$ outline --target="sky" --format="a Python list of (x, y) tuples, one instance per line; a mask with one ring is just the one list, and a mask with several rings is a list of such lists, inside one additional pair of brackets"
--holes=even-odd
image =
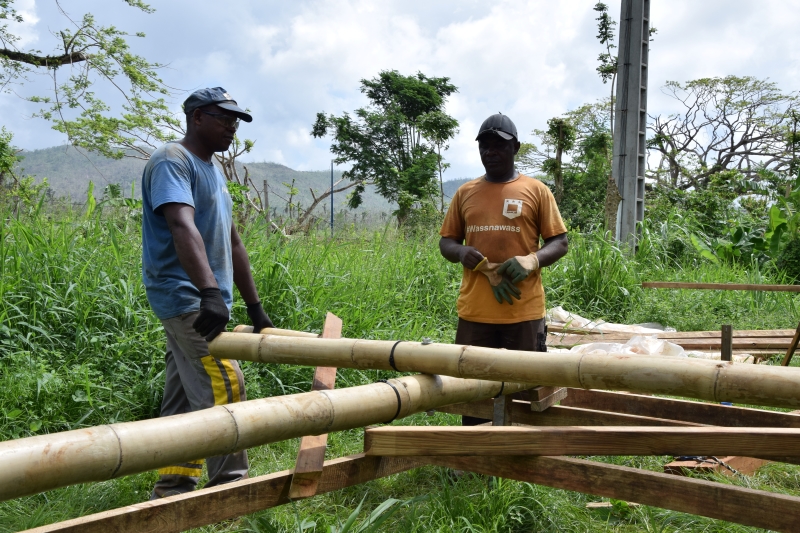
[[(256, 141), (253, 152), (243, 160), (277, 162), (299, 171), (330, 168), (330, 138), (314, 139), (309, 134), (317, 112), (340, 114), (368, 104), (359, 88), (361, 79), (375, 77), (382, 69), (449, 77), (459, 90), (447, 102), (446, 111), (460, 122), (459, 132), (444, 155), (450, 165), (444, 179), (476, 177), (483, 173), (474, 139), (481, 121), (499, 110), (513, 119), (522, 141), (532, 141), (532, 129), (545, 127), (547, 119), (610, 94), (596, 72), (598, 54), (604, 51), (596, 39), (595, 0), (498, 0), (493, 2), (466, 0), (228, 0), (148, 0), (156, 13), (144, 14), (120, 0), (60, 0), (60, 4), (74, 20), (90, 11), (100, 24), (113, 25), (131, 33), (144, 31), (147, 38), (131, 40), (134, 51), (150, 60), (168, 65), (160, 72), (165, 82), (178, 90), (171, 104), (176, 112), (190, 91), (209, 86), (223, 86), (241, 106), (251, 109), (255, 121), (241, 126), (239, 135)], [(668, 80), (682, 82), (703, 77), (734, 75), (768, 78), (788, 93), (800, 89), (800, 33), (800, 0), (651, 0), (651, 25), (659, 30), (650, 48), (648, 112), (655, 115), (674, 111), (677, 104), (658, 89)], [(0, 94), (0, 124), (14, 133), (14, 145), (29, 150), (63, 144), (67, 140), (44, 120), (30, 117), (37, 109), (19, 96), (46, 93), (52, 81), (47, 76), (35, 76), (9, 94)], [(55, 0), (15, 0), (14, 5), (26, 21), (12, 28), (21, 36), (20, 48), (53, 52), (56, 42), (52, 33), (70, 24), (57, 10)], [(110, 86), (97, 86), (97, 95), (117, 104), (119, 99)], [(619, 20), (620, 1), (609, 1), (609, 14)]]

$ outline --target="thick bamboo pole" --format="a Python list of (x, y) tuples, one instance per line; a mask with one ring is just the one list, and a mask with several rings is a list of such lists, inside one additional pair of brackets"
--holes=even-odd
[(420, 375), (403, 377), (369, 385), (261, 399), (225, 405), (186, 414), (141, 421), (115, 424), (9, 441), (0, 443), (0, 501), (78, 483), (106, 480), (200, 458), (214, 456), (297, 437), (340, 431), (389, 421), (450, 404), (474, 401), (525, 390), (532, 385), (456, 379), (444, 376)]
[(674, 357), (615, 354), (600, 355), (590, 354), (528, 352), (446, 344), (348, 339), (327, 339), (233, 333), (222, 333), (209, 346), (210, 352), (217, 357), (271, 363), (416, 372), (486, 380), (535, 383), (539, 385), (663, 394), (715, 401), (726, 401), (756, 405), (797, 408), (800, 404), (800, 368), (767, 366)]

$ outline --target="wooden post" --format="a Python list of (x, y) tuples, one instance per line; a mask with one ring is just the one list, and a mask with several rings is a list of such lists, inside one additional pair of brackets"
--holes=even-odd
[(733, 351), (733, 333), (731, 325), (722, 325), (721, 330), (721, 361), (732, 361)]
[(798, 323), (798, 326), (789, 347), (788, 348), (785, 356), (782, 362), (782, 366), (788, 366), (797, 348), (800, 341), (800, 323)]
[(493, 399), (493, 407), (492, 426), (512, 426), (512, 405), (513, 399), (509, 396), (500, 396), (500, 397)]
[[(301, 440), (289, 494), (289, 499), (296, 499), (310, 497), (316, 494), (323, 467), (327, 445), (327, 433), (323, 434), (304, 436)], [(317, 367), (315, 371), (312, 390), (333, 390), (336, 377), (336, 367)], [(327, 313), (321, 338), (341, 338), (342, 326), (342, 320), (331, 313)]]

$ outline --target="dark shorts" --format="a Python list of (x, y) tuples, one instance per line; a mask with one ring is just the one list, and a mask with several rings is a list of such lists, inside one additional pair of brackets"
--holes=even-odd
[(455, 344), (478, 346), (492, 348), (501, 348), (511, 350), (537, 351), (546, 352), (546, 335), (545, 318), (510, 324), (492, 324), (472, 322), (459, 318)]
[[(544, 318), (536, 320), (510, 324), (492, 324), (472, 322), (459, 318), (455, 343), (461, 345), (467, 345), (515, 350), (546, 352), (546, 327)], [(462, 426), (473, 426), (482, 424), (491, 420), (468, 416), (462, 416)]]

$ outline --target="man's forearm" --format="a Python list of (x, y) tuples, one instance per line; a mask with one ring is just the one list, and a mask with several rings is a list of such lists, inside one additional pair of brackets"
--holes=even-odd
[(257, 290), (250, 266), (249, 258), (243, 243), (241, 241), (232, 243), (233, 280), (246, 304), (252, 304), (260, 301)]
[(449, 261), (455, 263), (460, 262), (460, 255), (463, 245), (453, 239), (447, 238), (441, 238), (439, 244), (440, 252), (443, 257)]
[(194, 226), (176, 226), (170, 228), (173, 236), (173, 241), (180, 264), (186, 272), (192, 282), (198, 290), (206, 288), (218, 287), (216, 279), (209, 265), (202, 237)]
[(568, 250), (568, 246), (567, 233), (558, 235), (545, 240), (545, 243), (540, 250), (535, 253), (539, 262), (539, 268), (543, 268), (552, 265), (565, 255)]

